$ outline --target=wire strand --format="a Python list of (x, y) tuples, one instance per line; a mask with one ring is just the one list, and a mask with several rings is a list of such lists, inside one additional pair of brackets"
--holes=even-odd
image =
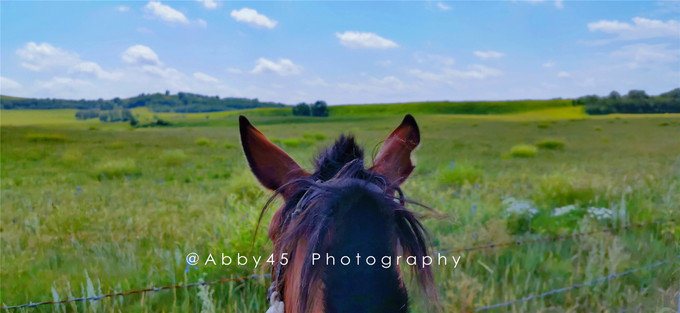
[(678, 255), (674, 258), (637, 268), (631, 269), (621, 272), (597, 278), (587, 282), (556, 289), (536, 295), (533, 295), (515, 300), (482, 307), (475, 310), (475, 312), (487, 311), (498, 308), (515, 305), (515, 304), (546, 297), (559, 293), (568, 291), (592, 285), (592, 284), (603, 281), (617, 278), (623, 276), (635, 273), (639, 271), (647, 269), (651, 270), (660, 266), (668, 264), (675, 260), (680, 259), (680, 255)]

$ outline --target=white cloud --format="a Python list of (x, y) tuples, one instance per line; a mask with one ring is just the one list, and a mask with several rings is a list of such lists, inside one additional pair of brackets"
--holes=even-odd
[(204, 83), (216, 83), (220, 81), (216, 78), (204, 73), (200, 72), (195, 72), (193, 75), (193, 77), (200, 81)]
[(487, 51), (474, 51), (474, 54), (478, 57), (485, 60), (488, 59), (497, 59), (502, 57), (506, 54), (497, 51), (489, 50)]
[(370, 77), (367, 81), (347, 83), (347, 82), (338, 83), (337, 87), (343, 91), (355, 93), (376, 93), (389, 94), (398, 91), (403, 91), (407, 86), (398, 78), (394, 76), (386, 76), (382, 78)]
[(136, 31), (143, 34), (153, 34), (153, 31), (147, 28), (142, 27), (138, 27), (137, 29), (136, 27)]
[(425, 71), (418, 69), (412, 69), (408, 71), (408, 73), (422, 80), (433, 81), (442, 81), (447, 78), (445, 73), (437, 73)]
[(143, 73), (161, 78), (168, 79), (172, 79), (176, 80), (182, 78), (183, 74), (174, 68), (166, 68), (161, 66), (153, 65), (145, 65), (141, 67), (142, 74)]
[(377, 78), (371, 78), (370, 81), (378, 85), (385, 86), (394, 89), (402, 89), (405, 85), (401, 80), (394, 76), (386, 76), (381, 79)]
[(173, 23), (177, 23), (188, 24), (189, 22), (186, 16), (182, 12), (178, 11), (167, 5), (162, 4), (160, 1), (151, 1), (145, 6), (145, 10), (158, 18), (167, 22)]
[(113, 73), (103, 70), (96, 62), (82, 62), (76, 65), (69, 70), (70, 73), (82, 73), (89, 74), (101, 79), (116, 80), (120, 79), (122, 77), (122, 73), (119, 72)]
[(77, 54), (65, 51), (59, 48), (57, 48), (47, 43), (36, 44), (35, 42), (28, 42), (23, 48), (17, 49), (16, 53), (22, 61), (21, 65), (29, 70), (39, 72), (50, 68), (61, 67), (69, 67), (79, 62), (79, 57)]
[(299, 74), (301, 71), (301, 66), (294, 64), (291, 60), (287, 59), (280, 58), (277, 62), (264, 58), (260, 58), (256, 61), (256, 65), (251, 72), (256, 74), (261, 73), (268, 72), (272, 72), (282, 76), (295, 75)]
[(319, 77), (315, 77), (317, 78), (309, 80), (305, 80), (302, 82), (306, 85), (310, 86), (323, 87), (327, 87), (331, 85), (326, 82), (326, 81)]
[(680, 13), (680, 2), (678, 1), (660, 1), (656, 3), (660, 8), (658, 11), (661, 13)]
[(197, 23), (200, 27), (205, 28), (207, 27), (207, 22), (205, 20), (201, 19), (197, 19)]
[(592, 87), (597, 86), (597, 82), (595, 78), (591, 77), (588, 77), (577, 84), (578, 86), (585, 87)]
[(613, 39), (626, 40), (635, 40), (662, 37), (673, 37), (680, 38), (680, 22), (673, 20), (664, 21), (650, 19), (639, 17), (632, 18), (633, 24), (623, 22), (604, 20), (588, 23), (587, 26), (590, 31), (600, 31), (609, 34), (618, 35)]
[(230, 15), (237, 21), (245, 23), (255, 27), (258, 27), (272, 29), (277, 25), (277, 21), (271, 19), (264, 15), (258, 13), (256, 10), (248, 8), (243, 8), (239, 10), (233, 10)]
[(449, 68), (444, 69), (439, 73), (423, 71), (418, 69), (414, 69), (409, 71), (410, 74), (422, 80), (435, 81), (449, 81), (452, 79), (484, 79), (492, 77), (496, 77), (502, 75), (502, 71), (482, 65), (474, 64), (476, 65), (469, 65), (466, 70), (460, 70)]
[(558, 72), (557, 76), (561, 78), (566, 78), (571, 76), (570, 73), (569, 73), (565, 71), (561, 71), (559, 72)]
[(0, 76), (0, 94), (5, 94), (6, 89), (7, 90), (18, 89), (22, 87), (21, 84), (11, 79), (4, 77)]
[[(523, 0), (522, 2), (533, 4), (545, 3), (547, 1), (543, 0)], [(561, 9), (564, 7), (563, 2), (563, 0), (555, 0), (554, 3), (555, 7), (559, 9)]]
[(394, 41), (381, 37), (374, 33), (364, 32), (359, 32), (347, 31), (343, 33), (336, 33), (336, 37), (340, 38), (340, 43), (344, 46), (351, 48), (380, 49), (386, 49), (399, 47)]
[(126, 62), (131, 64), (152, 65), (162, 65), (159, 59), (157, 54), (150, 48), (146, 46), (142, 45), (135, 45), (128, 48), (122, 55), (122, 59)]
[(131, 9), (129, 8), (131, 7), (125, 6), (120, 5), (122, 6), (117, 6), (116, 9), (118, 12), (127, 12)]
[(557, 64), (553, 63), (555, 62), (549, 61), (544, 63), (543, 62), (542, 67), (547, 68), (551, 68), (555, 66)]
[(629, 63), (625, 64), (630, 68), (635, 68), (648, 67), (659, 64), (670, 63), (677, 62), (680, 58), (680, 49), (669, 49), (667, 44), (635, 44), (622, 47), (622, 48), (613, 52), (610, 56), (624, 59)]
[(39, 89), (46, 90), (54, 97), (73, 97), (73, 96), (83, 92), (83, 90), (88, 89), (93, 87), (94, 85), (88, 81), (74, 79), (67, 77), (55, 77), (48, 81), (37, 81), (35, 86)]
[(446, 66), (450, 66), (455, 63), (455, 59), (450, 57), (440, 55), (430, 54), (426, 54), (418, 52), (414, 53), (415, 61), (421, 64), (430, 63), (437, 66), (445, 65)]
[(502, 71), (482, 65), (469, 65), (466, 71), (453, 70), (449, 72), (451, 76), (467, 79), (483, 79), (491, 77), (496, 77), (502, 75)]
[(447, 5), (440, 1), (441, 2), (437, 2), (437, 7), (441, 10), (446, 11), (451, 9), (451, 7)]
[(383, 60), (379, 61), (376, 61), (376, 64), (380, 66), (387, 67), (392, 65), (392, 61), (390, 60)]
[(218, 6), (218, 1), (214, 0), (196, 0), (196, 1), (201, 3), (205, 8), (210, 9), (216, 9)]

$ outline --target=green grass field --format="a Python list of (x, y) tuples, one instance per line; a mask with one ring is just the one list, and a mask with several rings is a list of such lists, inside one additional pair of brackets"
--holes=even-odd
[[(210, 253), (268, 255), (272, 246), (261, 229), (251, 250), (257, 215), (270, 194), (259, 186), (248, 169), (238, 141), (237, 114), (246, 114), (261, 131), (284, 147), (303, 167), (310, 168), (312, 156), (342, 133), (354, 133), (366, 150), (368, 163), (379, 145), (410, 108), (400, 104), (390, 114), (382, 107), (332, 108), (330, 118), (298, 118), (279, 116), (277, 109), (201, 114), (156, 114), (174, 123), (174, 127), (130, 129), (127, 124), (103, 124), (96, 121), (76, 121), (72, 111), (1, 111), (1, 241), (0, 304), (9, 305), (95, 295), (105, 293), (253, 274), (252, 265), (187, 267), (183, 258), (192, 251), (204, 258)], [(437, 209), (448, 217), (424, 219), (436, 251), (555, 234), (567, 234), (664, 219), (680, 218), (680, 115), (625, 115), (588, 117), (581, 108), (558, 104), (508, 110), (494, 106), (483, 115), (442, 114), (467, 112), (414, 107), (422, 136), (421, 147), (415, 153), (417, 168), (403, 188), (407, 197)], [(677, 222), (600, 234), (573, 240), (539, 243), (463, 253), (458, 268), (435, 266), (435, 276), (443, 312), (462, 312), (551, 290), (672, 258), (680, 253), (680, 227)], [(673, 312), (677, 307), (680, 276), (679, 260), (667, 265), (495, 311), (508, 312)], [(176, 290), (25, 310), (43, 312), (265, 312), (267, 279)], [(413, 291), (412, 312), (424, 312), (422, 297)], [(153, 113), (136, 108), (140, 117), (153, 119)], [(531, 153), (520, 145), (539, 145)], [(259, 267), (256, 273), (267, 273), (269, 268)], [(266, 225), (272, 212), (264, 217)]]

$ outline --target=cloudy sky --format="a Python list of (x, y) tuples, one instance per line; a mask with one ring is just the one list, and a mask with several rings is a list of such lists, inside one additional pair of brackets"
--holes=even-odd
[(323, 99), (332, 104), (450, 100), (543, 99), (607, 93), (612, 90), (643, 89), (653, 95), (680, 86), (680, 2), (633, 1), (619, 2), (602, 1), (412, 2), (230, 2), (215, 0), (193, 1), (80, 1), (0, 2), (0, 87), (2, 95), (81, 99), (128, 97), (141, 93), (185, 91), (211, 95), (245, 97), (290, 103)]

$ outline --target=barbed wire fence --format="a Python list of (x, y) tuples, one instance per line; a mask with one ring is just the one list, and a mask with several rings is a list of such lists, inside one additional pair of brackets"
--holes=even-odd
[(137, 294), (156, 292), (167, 290), (187, 288), (202, 286), (219, 284), (233, 282), (241, 282), (249, 280), (256, 280), (262, 278), (269, 278), (271, 274), (260, 275), (254, 274), (251, 275), (233, 278), (228, 278), (212, 281), (205, 281), (180, 285), (174, 285), (134, 290), (122, 292), (109, 293), (97, 296), (85, 297), (69, 299), (58, 301), (49, 301), (25, 304), (13, 306), (6, 306), (0, 307), (0, 310), (4, 310), (28, 308), (33, 308), (44, 305), (56, 305), (74, 302), (93, 301), (98, 301), (107, 298), (119, 296), (127, 296)]
[[(97, 296), (75, 298), (57, 301), (32, 302), (24, 304), (11, 306), (0, 306), (0, 310), (8, 311), (29, 308), (36, 308), (40, 306), (65, 304), (74, 302), (95, 301), (113, 297), (159, 292), (165, 290), (180, 289), (235, 282), (242, 282), (270, 278), (271, 274), (258, 275), (253, 273), (252, 275), (208, 281), (203, 281), (179, 285), (171, 285), (104, 294)], [(537, 238), (511, 241), (474, 246), (450, 250), (434, 251), (442, 254), (474, 251), (546, 242), (552, 242), (578, 239), (596, 234), (627, 230), (649, 226), (675, 222), (679, 219), (668, 219), (642, 223), (634, 223), (619, 227), (605, 228), (592, 231), (569, 234), (548, 236)], [(543, 298), (559, 293), (590, 286), (596, 283), (607, 281), (644, 270), (651, 270), (670, 263), (680, 260), (680, 254), (676, 257), (655, 263), (604, 276), (582, 283), (560, 288), (514, 300), (481, 307), (475, 310), (475, 312), (487, 311)], [(678, 313), (680, 313), (680, 292), (678, 298)]]
[(497, 243), (489, 243), (487, 244), (449, 250), (435, 251), (443, 254), (450, 253), (466, 252), (498, 248), (503, 247), (524, 245), (532, 243), (551, 242), (569, 240), (574, 240), (579, 238), (597, 234), (614, 232), (619, 231), (624, 231), (636, 228), (640, 228), (652, 225), (659, 225), (665, 223), (673, 223), (678, 221), (678, 219), (669, 219), (665, 220), (658, 220), (651, 222), (634, 223), (618, 227), (606, 228), (585, 232), (547, 236), (532, 239), (508, 241)]
[(551, 290), (547, 292), (529, 296), (515, 300), (482, 307), (475, 310), (475, 312), (488, 311), (490, 310), (513, 305), (528, 301), (546, 297), (559, 293), (568, 291), (592, 285), (596, 283), (606, 281), (617, 278), (644, 270), (650, 270), (670, 263), (680, 258), (680, 254), (674, 258), (670, 259), (644, 266), (600, 277), (586, 282), (565, 287)]

